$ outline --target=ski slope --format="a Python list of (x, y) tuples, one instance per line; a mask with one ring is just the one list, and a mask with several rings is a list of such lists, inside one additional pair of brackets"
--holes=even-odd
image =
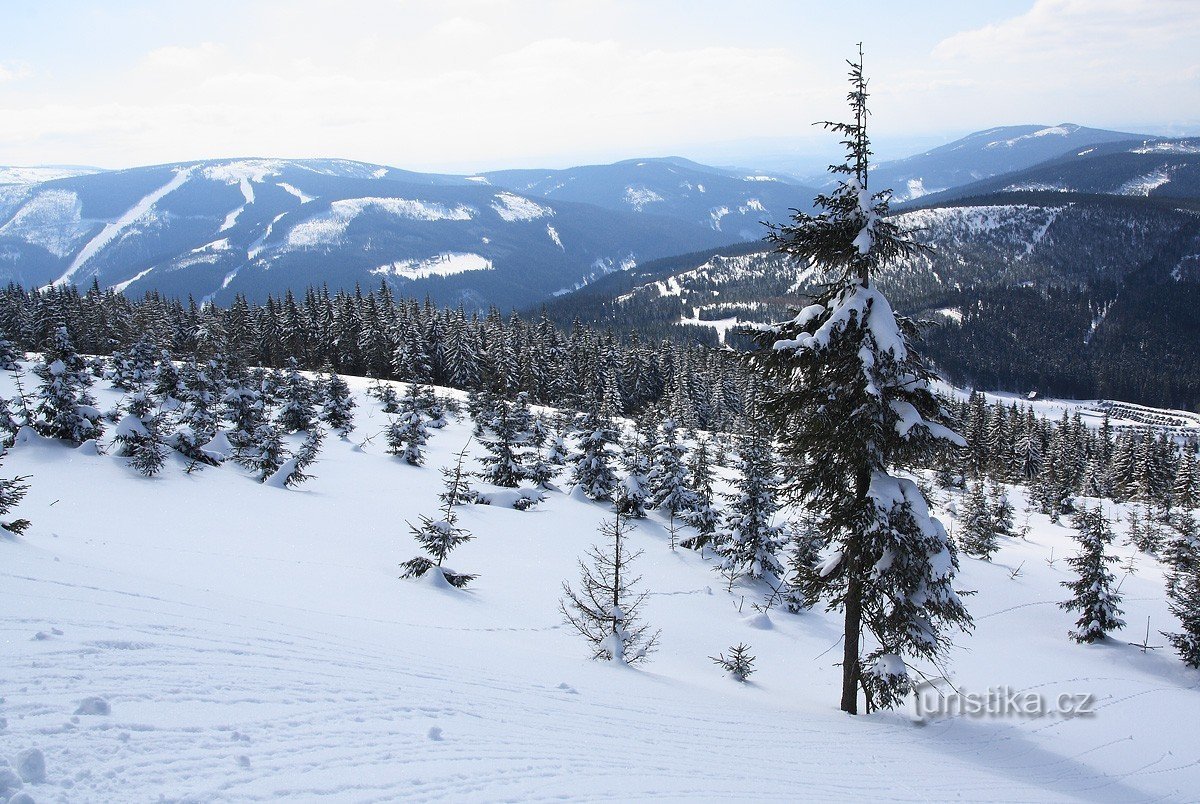
[[(141, 478), (119, 458), (43, 441), (18, 445), (5, 456), (0, 475), (29, 474), (32, 488), (18, 512), (34, 523), (23, 537), (0, 539), (0, 757), (11, 762), (26, 748), (44, 752), (47, 780), (23, 787), (36, 801), (147, 801), (637, 800), (1154, 801), (1194, 799), (1200, 787), (1199, 673), (1187, 670), (1168, 649), (1143, 653), (1125, 643), (1141, 640), (1148, 615), (1153, 629), (1170, 629), (1158, 563), (1142, 555), (1121, 588), (1129, 629), (1109, 644), (1081, 646), (1066, 638), (1074, 616), (1059, 609), (1071, 532), (1033, 514), (1029, 539), (1006, 541), (992, 564), (963, 557), (961, 580), (977, 629), (956, 639), (952, 679), (965, 691), (1004, 685), (1054, 698), (1062, 693), (1095, 695), (1095, 715), (1083, 717), (947, 717), (919, 725), (908, 711), (849, 717), (838, 711), (840, 623), (832, 614), (753, 611), (764, 590), (746, 584), (729, 591), (702, 555), (672, 550), (658, 515), (641, 522), (629, 542), (645, 551), (637, 565), (651, 594), (643, 616), (662, 633), (659, 650), (636, 670), (592, 662), (557, 610), (563, 580), (578, 581), (577, 559), (594, 540), (607, 508), (561, 492), (527, 513), (492, 505), (461, 508), (461, 523), (477, 537), (450, 556), (453, 568), (481, 575), (465, 592), (398, 579), (398, 564), (418, 552), (404, 522), (435, 510), (441, 466), (469, 440), (469, 421), (432, 432), (426, 467), (411, 467), (386, 454), (380, 403), (362, 396), (366, 382), (349, 379), (358, 394), (357, 430), (346, 442), (331, 436), (308, 484), (292, 490), (262, 486), (233, 463), (187, 476), (174, 458), (156, 479)], [(739, 642), (750, 644), (759, 669), (744, 686), (726, 677), (708, 658)], [(75, 714), (89, 697), (104, 699), (109, 714)], [(119, 397), (98, 386), (102, 408)]]

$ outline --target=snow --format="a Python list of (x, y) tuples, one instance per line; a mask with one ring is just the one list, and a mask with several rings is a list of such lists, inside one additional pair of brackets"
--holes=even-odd
[(291, 184), (284, 182), (279, 182), (277, 186), (299, 199), (302, 205), (314, 200), (318, 197), (308, 195)]
[(249, 179), (245, 178), (241, 178), (238, 183), (244, 199), (244, 203), (230, 212), (227, 216), (219, 230), (220, 231), (225, 231), (233, 227), (236, 223), (237, 219), (244, 210), (247, 205), (254, 203), (255, 197), (253, 189)]
[(471, 220), (477, 212), (474, 208), (461, 204), (451, 207), (436, 202), (396, 197), (365, 197), (332, 201), (329, 211), (318, 214), (294, 227), (288, 232), (286, 243), (288, 247), (299, 248), (336, 243), (354, 218), (368, 210), (377, 210), (403, 219), (421, 221), (462, 221)]
[(1002, 146), (1010, 148), (1022, 141), (1049, 136), (1061, 136), (1066, 137), (1078, 130), (1078, 126), (1069, 124), (1043, 128), (1032, 133), (1018, 136), (1007, 140), (990, 142), (985, 147), (989, 149)]
[[(264, 183), (268, 178), (279, 175), (280, 171), (289, 164), (285, 160), (267, 159), (250, 159), (229, 161), (203, 167), (201, 173), (204, 178), (229, 184), (243, 184), (243, 193), (247, 192), (244, 188), (251, 182)], [(247, 202), (253, 203), (252, 193)]]
[(710, 217), (710, 226), (717, 231), (721, 231), (721, 222), (722, 218), (730, 213), (730, 209), (724, 205), (711, 208), (709, 213)]
[(744, 180), (755, 182), (775, 182), (779, 181), (777, 178), (765, 175), (751, 175), (744, 177)]
[(1117, 194), (1125, 195), (1148, 196), (1155, 189), (1171, 181), (1171, 171), (1168, 165), (1134, 178), (1125, 182), (1116, 190)]
[(476, 253), (445, 252), (426, 259), (401, 260), (372, 269), (370, 273), (377, 275), (398, 277), (413, 280), (427, 278), (431, 276), (447, 276), (466, 272), (492, 270), (493, 265), (491, 260)]
[(191, 177), (191, 169), (176, 169), (173, 177), (167, 183), (143, 197), (132, 207), (114, 221), (106, 224), (103, 229), (78, 252), (68, 268), (53, 284), (62, 285), (70, 283), (81, 268), (124, 230), (151, 213), (155, 204), (164, 197), (184, 184)]
[(466, 180), (486, 185), (490, 185), (490, 182), (487, 177), (483, 176), (467, 176)]
[(1146, 144), (1140, 147), (1131, 150), (1132, 153), (1141, 154), (1159, 153), (1174, 154), (1200, 154), (1200, 144), (1193, 142), (1183, 141), (1181, 142), (1158, 142), (1151, 144)]
[(102, 171), (94, 168), (62, 166), (0, 166), (0, 185), (27, 185), (84, 175), (88, 175)]
[(554, 210), (529, 199), (509, 192), (502, 192), (495, 195), (495, 199), (490, 206), (504, 220), (508, 222), (527, 221), (554, 215)]
[(64, 189), (48, 189), (38, 192), (18, 208), (16, 212), (0, 229), (0, 237), (12, 237), (43, 248), (55, 256), (60, 258), (69, 255), (77, 244), (96, 224), (92, 221), (86, 221), (81, 218), (82, 206), (76, 192)]
[(960, 307), (948, 307), (946, 308), (941, 308), (933, 311), (933, 314), (942, 316), (958, 323), (963, 322), (963, 313)]
[(547, 223), (547, 233), (553, 243), (561, 249), (565, 251), (565, 249), (562, 243), (559, 235), (556, 229), (551, 225)]
[(742, 324), (737, 316), (713, 320), (700, 318), (700, 308), (694, 308), (692, 317), (681, 316), (677, 323), (681, 325), (687, 325), (708, 327), (716, 330), (719, 341), (722, 345), (726, 343), (728, 332)]
[(123, 293), (129, 286), (148, 275), (154, 270), (155, 266), (152, 266), (138, 273), (129, 279), (110, 286), (112, 290), (119, 293)]
[[(765, 590), (741, 584), (730, 594), (703, 556), (669, 548), (665, 522), (654, 513), (629, 535), (648, 596), (643, 616), (662, 631), (659, 650), (637, 669), (589, 661), (587, 648), (561, 622), (556, 603), (609, 509), (555, 492), (534, 512), (465, 505), (459, 521), (477, 537), (453, 553), (454, 567), (481, 575), (465, 592), (399, 581), (397, 564), (418, 552), (403, 522), (436, 511), (440, 467), (470, 439), (470, 423), (457, 421), (431, 437), (426, 468), (410, 467), (384, 453), (382, 445), (330, 438), (306, 485), (293, 490), (263, 486), (232, 463), (188, 476), (176, 459), (153, 481), (138, 477), (119, 456), (89, 454), (40, 439), (25, 439), (5, 456), (3, 475), (31, 474), (32, 489), (18, 511), (35, 523), (23, 537), (0, 539), (3, 692), (0, 758), (37, 748), (44, 759), (45, 781), (26, 789), (38, 801), (452, 800), (842, 800), (1139, 801), (1190, 800), (1200, 783), (1190, 727), (1200, 715), (1195, 676), (1166, 649), (1144, 654), (1118, 639), (1088, 647), (1066, 638), (1074, 616), (1057, 608), (1072, 532), (1034, 513), (1028, 539), (1006, 539), (991, 563), (964, 557), (957, 587), (976, 591), (966, 600), (977, 625), (952, 653), (954, 686), (977, 693), (1000, 685), (1053, 700), (1064, 694), (1095, 695), (1094, 717), (930, 717), (918, 728), (905, 711), (849, 717), (837, 711), (841, 627), (836, 615), (817, 610), (794, 616), (773, 608), (768, 629), (751, 607)], [(1123, 585), (1127, 621), (1170, 630), (1160, 563), (1144, 555)], [(747, 642), (757, 659), (753, 685), (733, 684), (707, 657)], [(362, 436), (380, 431), (386, 418), (353, 377)], [(71, 717), (89, 696), (106, 700), (111, 714)], [(98, 387), (101, 407), (114, 403), (118, 393)], [(1118, 543), (1119, 568), (1133, 554)]]
[(623, 201), (628, 204), (636, 211), (641, 212), (649, 204), (665, 201), (664, 198), (652, 189), (642, 186), (626, 186)]

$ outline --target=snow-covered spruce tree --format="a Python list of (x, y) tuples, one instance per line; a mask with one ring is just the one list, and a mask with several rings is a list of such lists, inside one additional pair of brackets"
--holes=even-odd
[(1167, 590), (1170, 611), (1180, 621), (1181, 632), (1163, 632), (1186, 665), (1193, 668), (1200, 668), (1200, 539), (1193, 529), (1191, 534), (1185, 535), (1181, 532), (1172, 542), (1166, 558), (1170, 567), (1167, 580)]
[(160, 352), (160, 358), (154, 375), (152, 393), (165, 401), (169, 398), (178, 398), (181, 388), (181, 379), (173, 361), (171, 353), (165, 349)]
[(778, 556), (785, 540), (783, 528), (773, 523), (777, 508), (776, 497), (778, 480), (769, 440), (759, 435), (748, 435), (743, 437), (739, 445), (738, 479), (734, 482), (734, 493), (728, 496), (729, 508), (715, 534), (713, 545), (720, 559), (717, 569), (732, 582), (742, 576), (765, 580), (773, 584), (783, 579), (785, 574)]
[(19, 361), (24, 359), (24, 355), (18, 352), (16, 348), (8, 338), (4, 332), (0, 329), (0, 371), (16, 371), (20, 369)]
[[(640, 444), (636, 443), (625, 452), (623, 460), (625, 475), (620, 482), (620, 491), (614, 498), (614, 503), (621, 506), (621, 513), (631, 519), (645, 518), (648, 501), (651, 495), (650, 484), (650, 462), (644, 450), (639, 448)], [(674, 540), (672, 534), (672, 550), (674, 547)]]
[(962, 506), (960, 517), (960, 529), (957, 536), (962, 551), (974, 557), (989, 561), (999, 546), (992, 511), (985, 493), (983, 481), (975, 481), (970, 487)]
[[(944, 415), (930, 385), (932, 375), (910, 343), (917, 330), (910, 320), (897, 316), (871, 279), (887, 264), (920, 251), (888, 217), (888, 193), (868, 191), (867, 91), (860, 58), (850, 66), (852, 122), (824, 124), (844, 137), (848, 160), (831, 169), (839, 179), (836, 190), (816, 197), (819, 214), (795, 213), (792, 224), (775, 227), (769, 238), (804, 269), (814, 265), (828, 282), (808, 306), (787, 322), (757, 327), (751, 365), (762, 374), (764, 391), (758, 407), (775, 428), (785, 474), (783, 492), (818, 513), (829, 557), (823, 565), (823, 591), (830, 608), (843, 610), (845, 623), (841, 709), (857, 714), (859, 691), (865, 692), (868, 708), (897, 706), (911, 689), (905, 657), (937, 662), (944, 658), (950, 628), (970, 628), (970, 617), (952, 586), (958, 562), (943, 526), (928, 514), (927, 502), (913, 481), (890, 474), (896, 467), (929, 460), (940, 442), (965, 445), (961, 438), (937, 421)], [(872, 641), (862, 657), (864, 626)]]
[(269, 485), (288, 488), (297, 486), (312, 478), (306, 471), (309, 466), (316, 462), (323, 444), (324, 436), (324, 429), (319, 426), (314, 426), (307, 431), (305, 439), (300, 448), (290, 457), (280, 463), (279, 468), (269, 477), (264, 481)]
[(276, 423), (283, 433), (289, 433), (306, 431), (313, 427), (316, 416), (316, 409), (314, 389), (311, 382), (301, 375), (295, 358), (289, 358), (286, 377), (277, 393), (280, 403), (280, 409), (276, 418)]
[(564, 596), (560, 601), (560, 609), (568, 624), (575, 628), (592, 649), (592, 658), (620, 664), (633, 664), (641, 661), (654, 649), (659, 632), (650, 633), (648, 625), (640, 621), (639, 611), (648, 595), (647, 591), (636, 591), (642, 577), (632, 575), (631, 564), (641, 555), (641, 551), (630, 551), (626, 545), (627, 534), (633, 528), (618, 506), (614, 519), (601, 524), (600, 531), (609, 543), (604, 548), (594, 545), (588, 550), (590, 565), (580, 559), (580, 587), (577, 593), (567, 582), (563, 583)]
[(521, 428), (523, 417), (517, 405), (504, 400), (497, 400), (494, 413), (489, 423), (484, 426), (480, 435), (481, 442), (488, 454), (478, 458), (484, 468), (479, 474), (480, 478), (493, 485), (508, 488), (516, 488), (527, 475), (526, 458), (529, 433)]
[(689, 508), (684, 514), (685, 522), (697, 530), (697, 535), (684, 540), (681, 544), (683, 548), (700, 550), (708, 544), (720, 521), (720, 516), (714, 503), (713, 472), (708, 439), (698, 437), (688, 465), (691, 484), (692, 499)]
[(221, 400), (224, 410), (224, 414), (231, 424), (228, 438), (234, 450), (235, 458), (241, 456), (252, 444), (255, 432), (265, 420), (265, 407), (260, 393), (247, 384), (237, 383), (227, 388)]
[(467, 501), (466, 474), (463, 467), (466, 451), (466, 446), (458, 453), (455, 467), (442, 467), (445, 490), (439, 495), (442, 505), (437, 519), (423, 515), (419, 517), (420, 525), (408, 524), (413, 535), (427, 555), (418, 556), (402, 563), (402, 578), (421, 578), (432, 569), (440, 573), (445, 582), (456, 588), (464, 587), (479, 576), (472, 574), (459, 573), (443, 566), (443, 562), (450, 552), (459, 545), (474, 538), (470, 532), (457, 524), (456, 505)]
[(810, 609), (820, 600), (822, 578), (818, 570), (821, 560), (820, 552), (823, 540), (816, 517), (806, 511), (795, 521), (791, 522), (785, 527), (787, 546), (786, 586), (782, 591), (782, 599), (786, 609), (793, 614)]
[(111, 357), (111, 369), (105, 374), (114, 388), (126, 391), (134, 391), (143, 389), (155, 383), (156, 377), (156, 359), (158, 350), (149, 336), (143, 336), (126, 352), (114, 352)]
[(401, 456), (409, 465), (420, 466), (424, 463), (424, 447), (428, 439), (428, 434), (422, 414), (414, 408), (401, 413), (389, 423), (386, 435), (389, 453)]
[(685, 461), (686, 447), (680, 440), (675, 422), (669, 418), (663, 421), (661, 438), (654, 448), (649, 478), (652, 507), (665, 510), (670, 516), (670, 530), (674, 535), (676, 518), (683, 512), (691, 509), (695, 503), (696, 497), (690, 486), (691, 481)]
[(588, 498), (595, 501), (608, 501), (619, 483), (610, 463), (613, 457), (609, 450), (609, 446), (619, 441), (619, 434), (608, 419), (602, 416), (596, 408), (581, 419), (579, 423), (580, 434), (577, 451), (570, 456), (569, 461), (573, 465), (572, 484), (581, 489)]
[(328, 367), (321, 381), (320, 389), (322, 400), (322, 407), (318, 417), (343, 438), (347, 437), (354, 428), (354, 417), (353, 410), (356, 404), (349, 387), (340, 375)]
[(35, 367), (34, 372), (41, 381), (35, 397), (34, 428), (41, 435), (78, 444), (88, 439), (99, 438), (103, 432), (103, 423), (100, 413), (94, 406), (95, 402), (88, 391), (92, 381), (83, 360), (75, 350), (65, 327), (58, 327), (45, 348), (42, 362)]
[(1009, 538), (1015, 534), (1014, 516), (1014, 509), (1005, 487), (997, 482), (988, 498), (988, 504), (994, 529), (997, 536)]
[(117, 425), (115, 441), (118, 446), (118, 454), (129, 458), (128, 464), (144, 476), (151, 477), (160, 472), (165, 463), (167, 451), (161, 430), (163, 417), (161, 411), (157, 410), (151, 397), (143, 390), (129, 395), (128, 413)]
[(269, 422), (260, 422), (250, 435), (246, 443), (235, 458), (238, 463), (256, 472), (259, 482), (265, 482), (277, 472), (285, 460), (286, 453), (280, 431)]
[(1072, 598), (1059, 604), (1061, 608), (1079, 613), (1076, 629), (1070, 632), (1071, 638), (1080, 643), (1091, 643), (1105, 639), (1108, 632), (1122, 628), (1126, 625), (1120, 618), (1122, 611), (1118, 606), (1122, 599), (1115, 589), (1115, 579), (1108, 566), (1117, 562), (1118, 558), (1105, 552), (1113, 539), (1111, 524), (1100, 508), (1078, 510), (1072, 518), (1080, 545), (1080, 553), (1067, 559), (1068, 564), (1078, 573), (1074, 581), (1063, 581), (1062, 585), (1073, 592)]
[[(31, 524), (29, 520), (22, 518), (7, 520), (7, 514), (18, 505), (28, 492), (28, 476), (17, 476), (13, 478), (0, 478), (0, 517), (6, 517), (0, 520), (0, 528), (18, 535), (22, 534)], [(0, 450), (0, 460), (8, 453)]]

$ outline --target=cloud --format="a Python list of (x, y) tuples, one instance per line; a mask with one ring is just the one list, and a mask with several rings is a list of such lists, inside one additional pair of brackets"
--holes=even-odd
[(0, 63), (0, 84), (31, 78), (34, 74), (29, 65), (22, 62), (10, 62), (8, 63)]

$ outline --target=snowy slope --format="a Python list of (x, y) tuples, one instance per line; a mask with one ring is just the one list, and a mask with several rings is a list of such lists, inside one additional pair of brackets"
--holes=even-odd
[[(21, 444), (6, 455), (2, 473), (31, 475), (32, 490), (19, 511), (35, 523), (23, 538), (0, 540), (0, 690), (0, 758), (36, 746), (46, 757), (47, 781), (25, 787), (39, 801), (189, 800), (196, 801), (647, 799), (1106, 801), (1184, 800), (1200, 788), (1200, 772), (1190, 728), (1200, 714), (1199, 679), (1166, 651), (1143, 654), (1120, 641), (1086, 648), (1066, 639), (1072, 617), (1058, 608), (1070, 533), (1035, 514), (1029, 540), (1006, 542), (992, 564), (964, 558), (961, 581), (978, 628), (954, 652), (953, 679), (968, 692), (1002, 685), (1055, 698), (1062, 693), (1096, 695), (1096, 715), (1076, 718), (948, 718), (917, 727), (906, 712), (848, 718), (837, 711), (839, 621), (825, 613), (750, 615), (761, 590), (744, 586), (729, 593), (701, 555), (670, 551), (660, 519), (643, 522), (632, 538), (650, 597), (644, 616), (662, 632), (660, 650), (639, 670), (593, 663), (556, 611), (562, 580), (576, 580), (576, 559), (595, 538), (606, 508), (558, 492), (530, 513), (493, 506), (462, 508), (462, 521), (477, 537), (452, 555), (453, 567), (481, 574), (468, 592), (447, 592), (397, 578), (397, 564), (416, 553), (403, 521), (433, 510), (441, 465), (469, 439), (465, 422), (433, 433), (427, 467), (411, 468), (382, 452), (383, 413), (362, 394), (354, 441), (330, 440), (310, 482), (296, 491), (261, 486), (232, 464), (187, 476), (175, 462), (157, 479), (143, 480), (118, 459), (47, 443)], [(1147, 615), (1155, 629), (1169, 627), (1158, 564), (1142, 556), (1124, 586), (1130, 639), (1139, 639)], [(707, 658), (740, 641), (751, 644), (760, 669), (744, 687), (724, 677)], [(110, 714), (74, 714), (89, 696), (106, 700)]]

